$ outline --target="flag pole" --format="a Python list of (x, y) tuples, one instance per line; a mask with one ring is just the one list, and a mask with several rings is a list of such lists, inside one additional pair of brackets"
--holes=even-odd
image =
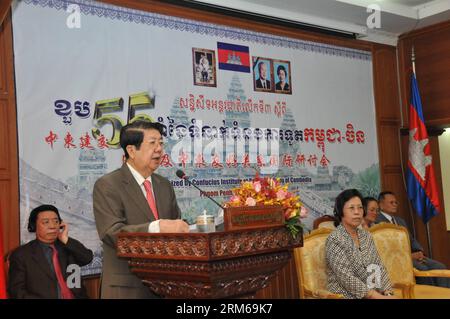
[(426, 226), (426, 230), (428, 246), (428, 257), (431, 259), (433, 259), (432, 249), (431, 238), (429, 228), (429, 222), (428, 222), (424, 225)]
[[(415, 226), (414, 215), (412, 211), (414, 209), (411, 204), (411, 201), (408, 201), (409, 205), (409, 210), (412, 223), (413, 238), (416, 238), (416, 231)], [(414, 77), (415, 75), (415, 55), (414, 44), (412, 47), (411, 56), (412, 66)]]
[[(432, 250), (432, 246), (430, 233), (429, 226), (429, 222), (428, 220), (425, 224), (426, 235), (427, 237), (428, 257), (432, 259), (433, 257)], [(416, 75), (415, 62), (415, 55), (414, 44), (412, 47), (411, 55), (412, 67), (414, 75), (416, 78), (417, 79)], [(414, 217), (412, 220), (413, 224), (413, 234), (415, 238), (416, 233), (415, 235)]]

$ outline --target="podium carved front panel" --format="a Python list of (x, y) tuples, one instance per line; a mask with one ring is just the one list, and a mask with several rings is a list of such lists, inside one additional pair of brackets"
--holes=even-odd
[(245, 255), (269, 251), (291, 246), (292, 247), (301, 245), (302, 241), (301, 235), (294, 239), (284, 227), (275, 227), (269, 228), (240, 231), (205, 233), (190, 233), (188, 237), (184, 234), (160, 234), (138, 233), (132, 235), (126, 234), (121, 234), (118, 241), (118, 252), (119, 256), (128, 257), (154, 257), (178, 259), (215, 259), (224, 258), (228, 256)]
[(146, 286), (159, 296), (174, 298), (215, 298), (250, 297), (254, 295), (256, 291), (267, 286), (278, 270), (288, 263), (292, 255), (292, 248), (302, 245), (302, 235), (294, 239), (284, 226), (210, 233), (162, 234), (136, 233), (120, 233), (118, 241), (118, 257), (128, 258), (131, 271), (139, 277)]

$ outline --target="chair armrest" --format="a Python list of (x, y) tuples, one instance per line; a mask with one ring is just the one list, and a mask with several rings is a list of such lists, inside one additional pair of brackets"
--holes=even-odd
[(391, 286), (394, 288), (400, 289), (402, 291), (402, 295), (403, 299), (413, 299), (414, 297), (414, 284), (408, 283), (395, 283)]
[[(314, 291), (309, 291), (311, 297), (315, 298), (324, 299), (344, 299), (344, 296), (341, 294), (336, 294), (326, 290), (319, 289)], [(305, 293), (306, 295), (306, 290)]]
[(415, 268), (414, 269), (414, 276), (421, 277), (445, 277), (450, 278), (450, 270), (444, 269), (440, 269), (424, 271), (420, 271)]

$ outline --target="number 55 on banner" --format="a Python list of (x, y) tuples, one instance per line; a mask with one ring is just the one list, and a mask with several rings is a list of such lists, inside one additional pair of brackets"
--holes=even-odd
[[(120, 148), (120, 130), (125, 125), (123, 120), (119, 116), (111, 113), (122, 113), (124, 101), (122, 97), (118, 98), (96, 101), (93, 119), (94, 125), (92, 129), (92, 134), (95, 139), (98, 139), (102, 133), (100, 131), (105, 125), (110, 124), (112, 129), (111, 138), (107, 139), (108, 146), (112, 148)], [(141, 93), (133, 94), (129, 95), (129, 99), (127, 117), (127, 123), (131, 123), (137, 120), (145, 120), (153, 122), (153, 119), (147, 114), (142, 113), (140, 114), (136, 114), (136, 110), (155, 109), (155, 99), (150, 97), (148, 93), (143, 92)]]

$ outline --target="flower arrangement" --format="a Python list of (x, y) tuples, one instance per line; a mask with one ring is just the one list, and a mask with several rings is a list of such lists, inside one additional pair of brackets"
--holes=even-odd
[(266, 205), (279, 205), (283, 207), (285, 214), (285, 224), (288, 229), (294, 238), (297, 236), (302, 228), (302, 224), (299, 219), (307, 217), (307, 209), (302, 204), (298, 195), (288, 191), (288, 184), (281, 184), (279, 178), (273, 178), (267, 177), (261, 178), (257, 172), (252, 181), (243, 181), (240, 186), (232, 189), (233, 196), (230, 199), (225, 205), (227, 207), (232, 207)]

